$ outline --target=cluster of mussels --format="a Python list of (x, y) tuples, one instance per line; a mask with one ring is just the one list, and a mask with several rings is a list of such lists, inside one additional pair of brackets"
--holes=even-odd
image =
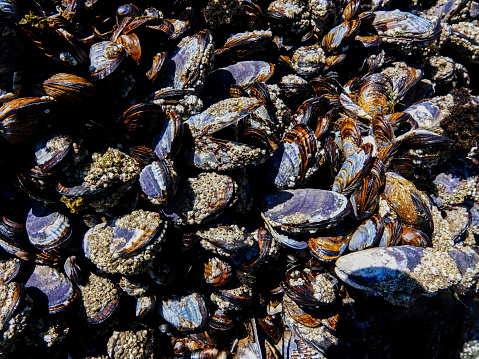
[(125, 3), (107, 0), (0, 0), (0, 165), (0, 358), (10, 358), (227, 358), (308, 358), (477, 357), (479, 350), (479, 245), (479, 104), (474, 69), (479, 63), (479, 3), (472, 0), (405, 1), (377, 0), (185, 0)]

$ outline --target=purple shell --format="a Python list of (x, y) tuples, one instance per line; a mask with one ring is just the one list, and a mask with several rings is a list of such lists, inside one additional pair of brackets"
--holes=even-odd
[(328, 227), (337, 223), (349, 213), (350, 209), (347, 198), (343, 195), (336, 192), (318, 189), (294, 189), (275, 192), (265, 197), (260, 201), (264, 216), (272, 226), (279, 226), (286, 230), (290, 230), (294, 232), (308, 232), (312, 229)]
[(112, 74), (120, 65), (126, 57), (126, 51), (122, 45), (109, 41), (102, 41), (92, 45), (90, 49), (90, 69), (91, 75), (94, 80), (105, 78)]
[(178, 183), (177, 173), (173, 163), (168, 160), (162, 159), (160, 159), (144, 167), (139, 176), (139, 181), (142, 191), (149, 197), (160, 204), (164, 202), (175, 194)]
[(351, 237), (350, 241), (348, 246), (349, 250), (354, 251), (360, 250), (371, 247), (377, 242), (379, 241), (383, 233), (384, 228), (383, 219), (379, 215), (374, 215), (374, 216), (364, 221), (355, 231)]
[(73, 140), (67, 135), (56, 135), (49, 138), (43, 140), (37, 145), (35, 153), (36, 162), (42, 172), (49, 172), (60, 164), (60, 163), (70, 151), (72, 148)]
[(154, 151), (159, 158), (174, 158), (178, 152), (180, 143), (180, 139), (182, 135), (183, 131), (182, 121), (180, 116), (176, 112), (172, 112), (165, 120), (159, 134), (153, 139), (152, 144)]
[(40, 249), (51, 249), (59, 246), (66, 242), (70, 238), (71, 232), (71, 228), (68, 217), (56, 211), (53, 207), (40, 202), (34, 202), (27, 216), (26, 225), (26, 229), (30, 242), (36, 247)]
[(49, 313), (53, 314), (61, 312), (67, 309), (70, 304), (74, 301), (78, 293), (77, 287), (62, 273), (56, 269), (48, 266), (37, 265), (25, 284), (25, 286), (28, 290), (31, 297), (41, 303), (46, 301), (45, 305), (47, 306)]
[(168, 322), (180, 331), (190, 331), (198, 329), (204, 326), (208, 318), (208, 313), (205, 300), (202, 295), (195, 293), (182, 296), (174, 296), (165, 298), (164, 297), (158, 310), (160, 315)]

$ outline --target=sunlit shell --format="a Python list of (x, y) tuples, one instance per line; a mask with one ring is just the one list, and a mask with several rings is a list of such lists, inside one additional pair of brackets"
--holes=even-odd
[(90, 71), (91, 75), (94, 80), (100, 80), (109, 77), (118, 72), (127, 54), (123, 46), (119, 44), (109, 41), (101, 41), (92, 45), (90, 49)]
[(366, 220), (362, 223), (358, 227), (351, 236), (348, 246), (349, 250), (354, 251), (362, 250), (373, 246), (379, 241), (382, 236), (384, 228), (383, 218), (377, 215), (373, 215), (372, 217)]
[(58, 168), (61, 163), (70, 152), (73, 146), (73, 140), (70, 136), (63, 134), (58, 134), (44, 139), (37, 144), (35, 154), (35, 159), (38, 166), (42, 172), (48, 172), (53, 171)]
[(76, 75), (65, 73), (58, 73), (43, 81), (43, 87), (46, 93), (57, 101), (66, 102), (81, 102), (93, 99), (97, 94), (98, 92), (94, 85), (89, 82), (85, 79)]
[(143, 192), (152, 203), (160, 205), (166, 203), (167, 199), (175, 195), (178, 184), (178, 181), (176, 169), (170, 160), (159, 158), (159, 159), (144, 167), (140, 173), (139, 180), (140, 185)]
[(163, 298), (160, 304), (158, 311), (161, 316), (178, 330), (183, 331), (191, 331), (202, 328), (205, 325), (208, 318), (208, 312), (205, 300), (202, 295), (196, 293), (193, 293), (181, 296), (172, 296)]
[(90, 273), (87, 281), (84, 286), (81, 287), (82, 301), (84, 310), (88, 323), (93, 324), (99, 324), (105, 321), (112, 316), (119, 304), (120, 298), (120, 291), (110, 279)]

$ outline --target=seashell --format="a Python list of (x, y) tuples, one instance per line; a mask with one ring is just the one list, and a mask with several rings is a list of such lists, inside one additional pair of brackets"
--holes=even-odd
[(217, 49), (214, 53), (215, 57), (215, 61), (224, 62), (239, 61), (254, 58), (261, 58), (261, 55), (268, 56), (277, 52), (278, 47), (274, 42), (273, 36), (271, 31), (265, 31), (257, 30), (255, 31), (250, 31), (234, 34), (228, 38), (222, 48)]
[(345, 46), (347, 42), (355, 37), (360, 28), (361, 20), (352, 20), (350, 21), (346, 21), (334, 27), (326, 34), (322, 40), (321, 44), (324, 49), (329, 52), (341, 51), (341, 48)]
[(265, 261), (268, 257), (270, 250), (272, 247), (272, 238), (269, 232), (265, 229), (261, 227), (253, 232), (251, 234), (254, 240), (253, 245), (247, 250), (232, 256), (230, 258), (233, 263), (244, 272), (248, 273), (256, 271)]
[(323, 68), (325, 64), (326, 58), (323, 48), (318, 44), (312, 44), (314, 45), (302, 46), (297, 48), (293, 53), (290, 58), (280, 57), (280, 59), (284, 59), (287, 65), (289, 65), (297, 75), (302, 76), (314, 76), (318, 74)]
[(145, 166), (157, 160), (158, 157), (152, 149), (148, 147), (139, 145), (141, 146), (136, 146), (130, 147), (129, 151), (129, 155), (135, 159), (141, 166)]
[(211, 63), (211, 58), (213, 54), (213, 38), (210, 30), (202, 30), (193, 35), (185, 37), (180, 42), (171, 56), (169, 62), (162, 87), (172, 87), (177, 89), (190, 88), (197, 88), (202, 86), (204, 80), (205, 72), (208, 68), (208, 64)]
[(154, 295), (146, 295), (138, 298), (136, 303), (136, 307), (135, 314), (137, 318), (144, 318), (150, 314), (155, 310), (156, 304), (156, 299)]
[(381, 238), (383, 233), (384, 227), (383, 218), (376, 214), (370, 218), (366, 220), (355, 230), (351, 236), (348, 246), (350, 251), (358, 251), (367, 248), (371, 247), (377, 243)]
[(378, 115), (374, 119), (372, 125), (373, 134), (378, 151), (393, 143), (395, 139), (394, 131), (392, 125), (386, 116)]
[(22, 267), (21, 259), (16, 258), (8, 258), (0, 260), (0, 286), (6, 285), (12, 281), (19, 273)]
[(349, 237), (345, 235), (344, 230), (341, 226), (338, 226), (330, 231), (332, 231), (329, 236), (325, 233), (322, 235), (309, 238), (308, 243), (309, 250), (312, 256), (317, 260), (321, 262), (331, 262), (335, 260), (344, 253), (348, 246), (349, 241)]
[(342, 17), (344, 21), (349, 21), (354, 18), (357, 14), (360, 8), (360, 1), (358, 0), (353, 0), (346, 5), (342, 13)]
[(59, 313), (67, 309), (74, 301), (78, 294), (78, 289), (65, 275), (54, 268), (37, 264), (25, 284), (30, 296), (36, 301), (47, 308), (50, 314), (54, 314)]
[(51, 114), (54, 107), (54, 101), (45, 97), (25, 97), (12, 100), (4, 103), (0, 109), (0, 135), (9, 142), (15, 144), (22, 144), (30, 142), (39, 137), (41, 133), (46, 120)]
[(21, 241), (26, 233), (25, 224), (16, 220), (9, 218), (3, 215), (0, 221), (0, 238), (5, 238), (6, 240), (17, 241)]
[(385, 114), (391, 112), (395, 101), (393, 89), (393, 84), (389, 76), (381, 73), (375, 73), (365, 77), (363, 80), (357, 96), (357, 104), (369, 115), (373, 118), (378, 114)]
[(333, 276), (325, 271), (307, 267), (294, 267), (285, 273), (285, 278), (281, 285), (285, 293), (289, 297), (300, 306), (311, 307), (317, 307), (330, 305), (338, 299), (338, 280)]
[(407, 94), (410, 89), (422, 79), (423, 75), (423, 70), (415, 67), (409, 66), (404, 62), (393, 62), (390, 67), (383, 69), (382, 73), (387, 74), (390, 78), (392, 82), (393, 86), (393, 91), (395, 100), (397, 101), (401, 99)]
[(245, 228), (240, 227), (234, 223), (230, 225), (213, 225), (206, 229), (197, 231), (196, 234), (201, 238), (208, 241), (210, 246), (206, 245), (208, 248), (212, 245), (218, 249), (219, 253), (223, 255), (234, 254), (249, 249), (253, 244), (253, 239), (250, 233), (247, 232)]
[(27, 216), (26, 223), (26, 230), (30, 241), (37, 249), (46, 250), (58, 247), (66, 243), (70, 237), (72, 231), (68, 217), (57, 211), (52, 206), (46, 205), (42, 202), (34, 202)]
[(394, 304), (409, 306), (417, 296), (423, 295), (430, 296), (434, 295), (440, 290), (446, 289), (458, 283), (461, 279), (460, 271), (452, 258), (446, 253), (430, 248), (416, 247), (405, 245), (404, 246), (381, 248), (371, 248), (342, 256), (336, 261), (335, 271), (339, 278), (352, 287), (362, 290), (373, 295), (377, 295)]
[(159, 159), (144, 167), (140, 173), (139, 180), (140, 185), (143, 192), (153, 204), (160, 205), (166, 203), (167, 199), (175, 195), (178, 184), (177, 172), (173, 162), (167, 159), (159, 158)]
[(113, 331), (113, 332), (106, 344), (106, 350), (105, 354), (107, 353), (109, 358), (131, 358), (136, 357), (141, 358), (145, 358), (154, 356), (155, 349), (158, 345), (157, 340), (157, 334), (155, 330), (150, 328), (143, 328), (145, 329)]
[(384, 230), (381, 238), (379, 242), (379, 247), (389, 247), (397, 245), (401, 239), (403, 229), (402, 222), (399, 218), (395, 218), (391, 219), (387, 217), (384, 220)]
[(120, 293), (113, 282), (107, 278), (98, 276), (92, 273), (91, 272), (85, 285), (80, 287), (81, 291), (84, 310), (88, 323), (93, 324), (99, 324), (105, 321), (112, 316), (119, 304), (120, 297)]
[(85, 102), (91, 100), (98, 95), (98, 92), (94, 85), (85, 79), (79, 76), (67, 73), (58, 73), (46, 79), (43, 83), (43, 88), (47, 95), (53, 97), (56, 101), (63, 102), (74, 103)]
[(353, 217), (359, 220), (362, 220), (369, 217), (376, 209), (379, 201), (379, 193), (381, 193), (384, 187), (386, 179), (384, 174), (386, 173), (384, 164), (380, 158), (375, 157), (371, 166), (370, 173), (364, 178), (363, 178), (358, 186), (352, 193), (350, 199)]
[(0, 304), (1, 304), (2, 311), (0, 313), (0, 330), (5, 331), (8, 329), (8, 323), (12, 318), (19, 307), (23, 297), (24, 297), (24, 288), (23, 284), (15, 282), (12, 282), (4, 284), (0, 286), (2, 294), (1, 300)]
[(356, 123), (356, 121), (350, 118), (345, 118), (341, 123), (341, 128), (340, 133), (343, 152), (345, 158), (347, 158), (351, 155), (357, 151), (362, 144), (362, 140), (361, 135), (359, 128)]
[(353, 154), (348, 157), (342, 166), (334, 180), (332, 191), (344, 194), (346, 195), (351, 193), (355, 188), (361, 184), (361, 180), (368, 172), (372, 163), (372, 146), (369, 142), (362, 146)]
[(417, 229), (405, 226), (402, 227), (401, 243), (405, 245), (409, 245), (419, 247), (427, 247), (432, 245), (432, 242), (428, 236), (423, 232)]
[(283, 308), (287, 311), (289, 316), (297, 322), (303, 325), (311, 328), (318, 327), (321, 323), (322, 319), (314, 316), (305, 311), (293, 300), (287, 295), (283, 295)]
[(107, 222), (97, 225), (86, 232), (83, 239), (83, 248), (86, 258), (90, 259), (97, 267), (106, 272), (111, 273), (119, 273), (128, 275), (141, 273), (146, 271), (153, 260), (154, 254), (160, 249), (160, 245), (167, 227), (167, 223), (159, 213), (140, 210), (136, 210), (127, 215), (113, 219)]
[(232, 269), (231, 265), (217, 257), (210, 257), (204, 265), (204, 276), (207, 283), (212, 285), (216, 287), (221, 287), (225, 285), (231, 277), (232, 273)]
[(197, 330), (205, 326), (206, 322), (208, 319), (208, 312), (205, 300), (204, 300), (203, 296), (198, 293), (193, 293), (185, 295), (165, 297), (162, 299), (158, 310), (159, 314), (169, 323), (174, 326), (178, 330), (184, 332)]
[(252, 290), (249, 286), (245, 285), (235, 287), (226, 289), (216, 289), (215, 293), (221, 300), (227, 302), (231, 306), (238, 308), (244, 308), (250, 305), (252, 301)]
[(229, 97), (229, 93), (231, 85), (248, 86), (254, 82), (265, 82), (271, 78), (274, 72), (274, 65), (268, 62), (256, 60), (250, 61), (240, 61), (228, 66), (216, 69), (209, 74), (205, 81), (204, 94), (211, 104), (219, 101), (224, 100)]
[(239, 169), (251, 165), (259, 164), (265, 161), (266, 151), (257, 147), (252, 146), (236, 142), (211, 138), (201, 138), (195, 140), (194, 149), (185, 151), (185, 160), (189, 163), (202, 170), (209, 171), (225, 171)]
[(93, 80), (99, 80), (110, 77), (119, 72), (127, 54), (123, 45), (110, 41), (102, 41), (92, 45), (90, 49), (90, 65), (89, 69)]
[(53, 171), (60, 166), (61, 163), (70, 152), (73, 147), (73, 141), (71, 137), (63, 134), (48, 137), (38, 143), (35, 152), (35, 157), (36, 163), (40, 170), (45, 173)]
[(266, 196), (261, 201), (261, 206), (264, 216), (272, 227), (280, 227), (289, 232), (309, 232), (321, 228), (329, 227), (337, 223), (349, 213), (350, 209), (347, 198), (343, 195), (335, 192), (317, 189), (297, 189), (278, 191)]
[(134, 140), (139, 140), (141, 141), (150, 136), (155, 130), (160, 118), (164, 116), (162, 109), (158, 106), (150, 103), (139, 103), (129, 107), (118, 120), (118, 122), (125, 134), (127, 138)]
[(181, 145), (181, 140), (183, 132), (183, 125), (181, 117), (176, 111), (172, 111), (167, 117), (163, 123), (158, 135), (155, 136), (152, 141), (152, 146), (154, 149), (154, 151), (159, 158), (169, 158), (173, 159), (177, 154)]
[(177, 224), (200, 224), (216, 217), (229, 205), (234, 193), (235, 184), (230, 176), (213, 173), (202, 173), (195, 177), (186, 179), (183, 183), (179, 185), (177, 194), (171, 199), (163, 209), (165, 214)]
[(81, 259), (79, 257), (75, 256), (68, 256), (65, 261), (63, 267), (66, 275), (72, 282), (79, 285), (82, 284), (85, 278), (84, 271), (81, 267), (80, 264)]
[(164, 74), (166, 70), (166, 67), (167, 53), (163, 51), (156, 54), (153, 58), (151, 67), (146, 74), (147, 79), (151, 82), (151, 83), (156, 84), (160, 83), (163, 79)]
[(341, 168), (341, 155), (338, 146), (332, 137), (327, 137), (324, 142), (325, 162), (327, 165), (331, 179), (335, 178), (339, 172)]
[(210, 327), (216, 330), (225, 331), (234, 328), (234, 324), (233, 320), (226, 310), (219, 308), (218, 308), (212, 316), (211, 315), (209, 326), (210, 324)]
[(372, 120), (373, 117), (360, 106), (353, 102), (353, 100), (347, 95), (343, 93), (342, 92), (339, 96), (339, 102), (344, 110), (348, 115), (349, 116), (362, 118), (368, 120)]
[(183, 123), (188, 126), (193, 137), (198, 138), (198, 137), (210, 135), (222, 129), (232, 125), (236, 125), (241, 119), (249, 115), (258, 108), (261, 104), (257, 99), (240, 97), (228, 99), (218, 102), (211, 106), (206, 110), (199, 114), (193, 115)]
[(303, 183), (306, 177), (306, 173), (313, 165), (315, 160), (317, 149), (316, 137), (311, 129), (306, 124), (297, 124), (285, 132), (283, 139), (274, 152), (271, 157), (268, 173), (268, 179), (278, 189), (295, 187)]
[(135, 33), (131, 33), (127, 34), (123, 34), (118, 37), (115, 42), (122, 45), (126, 52), (133, 60), (137, 64), (139, 64), (141, 56), (141, 48), (140, 41), (138, 37)]
[(422, 231), (427, 234), (433, 233), (434, 227), (434, 223), (432, 219), (432, 214), (430, 208), (430, 200), (424, 194), (417, 190), (415, 186), (411, 182), (392, 172), (386, 172), (386, 183), (384, 191), (384, 195), (389, 205), (398, 215), (402, 220), (406, 226), (411, 226)]

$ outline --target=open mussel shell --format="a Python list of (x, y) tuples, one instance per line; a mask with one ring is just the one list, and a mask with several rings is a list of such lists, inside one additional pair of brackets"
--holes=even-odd
[(43, 81), (43, 88), (47, 95), (52, 97), (57, 101), (62, 102), (75, 103), (84, 102), (93, 99), (98, 93), (97, 89), (87, 80), (79, 76), (67, 73), (58, 73)]
[(80, 287), (82, 296), (82, 302), (84, 310), (88, 323), (93, 324), (99, 324), (105, 321), (113, 315), (119, 304), (121, 292), (109, 278), (103, 277), (90, 273), (87, 281), (84, 285)]
[(448, 288), (458, 283), (461, 279), (460, 271), (452, 258), (446, 253), (430, 248), (417, 247), (406, 245), (394, 247), (380, 248), (371, 248), (341, 256), (336, 262), (335, 272), (341, 280), (355, 288), (380, 296), (393, 303), (407, 305), (413, 301), (415, 295), (435, 295), (439, 290)]
[(152, 203), (159, 205), (166, 203), (167, 199), (175, 195), (178, 185), (178, 181), (177, 172), (173, 162), (167, 159), (158, 158), (159, 159), (144, 167), (140, 173), (139, 180), (140, 185), (143, 192)]
[(9, 142), (15, 144), (22, 144), (27, 143), (39, 137), (45, 127), (47, 117), (51, 115), (55, 103), (52, 99), (45, 97), (23, 97), (4, 103), (0, 109), (0, 135)]
[(210, 170), (225, 171), (243, 168), (245, 166), (259, 164), (265, 161), (266, 151), (260, 148), (236, 142), (212, 138), (201, 138), (194, 141), (194, 148), (190, 151), (185, 149), (185, 158), (187, 162), (202, 170)]
[(101, 41), (92, 45), (90, 49), (90, 72), (93, 80), (100, 80), (112, 76), (120, 71), (121, 66), (127, 55), (125, 48), (120, 44), (110, 41)]
[(35, 161), (40, 170), (45, 173), (53, 171), (57, 169), (73, 148), (73, 139), (69, 135), (63, 134), (58, 134), (46, 138), (42, 140), (37, 144), (35, 152)]
[(192, 331), (204, 327), (208, 319), (208, 311), (204, 297), (198, 293), (193, 293), (185, 295), (165, 297), (162, 299), (158, 309), (159, 314), (169, 323), (175, 327), (178, 331)]
[(163, 83), (163, 87), (171, 87), (179, 89), (186, 88), (195, 88), (201, 86), (207, 69), (213, 55), (213, 38), (210, 30), (202, 30), (193, 35), (183, 38), (175, 50), (170, 58)]
[(52, 314), (59, 313), (69, 308), (77, 296), (78, 294), (78, 288), (62, 273), (56, 269), (49, 266), (40, 265), (36, 265), (33, 271), (25, 284), (29, 294), (36, 303), (37, 301), (40, 306), (44, 306)]
[(37, 248), (42, 249), (50, 249), (55, 248), (65, 243), (69, 239), (72, 232), (71, 226), (68, 217), (56, 210), (53, 206), (44, 204), (43, 202), (34, 202), (27, 216), (26, 225), (26, 229), (30, 242)]
[(337, 223), (349, 213), (350, 209), (348, 199), (343, 195), (339, 193), (325, 190), (309, 188), (311, 189), (301, 189), (278, 191), (266, 196), (261, 201), (261, 206), (264, 216), (273, 227), (280, 227), (288, 231), (295, 232), (307, 232), (321, 228), (325, 228), (333, 225)]
[(177, 224), (199, 224), (212, 219), (219, 215), (229, 205), (231, 200), (233, 199), (236, 185), (232, 178), (226, 175), (222, 175), (212, 172), (198, 174), (198, 177), (189, 178), (179, 184), (179, 188), (176, 195), (170, 199), (164, 208), (164, 213)]
[(154, 255), (160, 248), (160, 244), (166, 230), (166, 222), (159, 213), (141, 210), (137, 210), (129, 214), (97, 225), (86, 232), (83, 239), (83, 247), (86, 258), (90, 259), (99, 269), (109, 273), (136, 274), (146, 271), (153, 260)]

